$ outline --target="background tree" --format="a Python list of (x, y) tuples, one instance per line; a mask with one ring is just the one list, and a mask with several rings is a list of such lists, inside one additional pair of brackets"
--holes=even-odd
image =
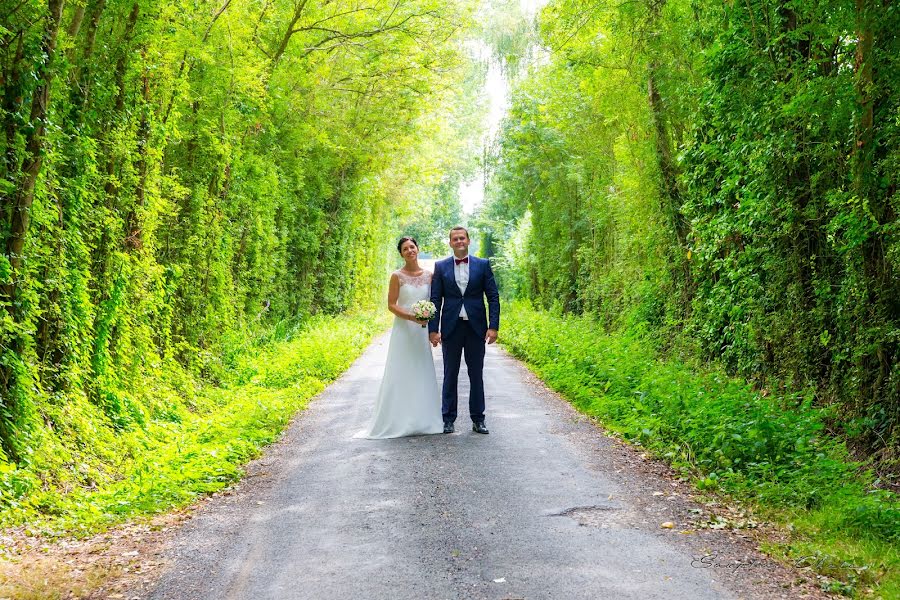
[[(253, 3), (213, 0), (191, 3), (138, 0), (21, 0), (0, 8), (1, 234), (6, 248), (0, 263), (0, 409), (0, 459), (26, 464), (46, 437), (79, 421), (81, 430), (66, 438), (72, 453), (94, 430), (142, 427), (166, 413), (153, 393), (165, 373), (184, 372), (216, 380), (238, 332), (248, 332), (318, 313), (335, 313), (378, 301), (397, 222), (413, 198), (432, 199), (455, 174), (478, 127), (473, 98), (457, 92), (481, 76), (469, 68), (462, 38), (473, 12), (470, 4), (437, 0), (347, 1), (275, 0)], [(75, 460), (57, 447), (57, 461)], [(444, 113), (459, 119), (436, 125)]]
[(811, 3), (757, 1), (725, 5), (674, 0), (616, 3), (557, 0), (544, 7), (537, 24), (541, 48), (516, 80), (512, 108), (498, 144), (483, 222), (509, 241), (496, 247), (499, 276), (542, 306), (595, 315), (607, 328), (648, 327), (663, 348), (693, 350), (759, 383), (815, 390), (818, 405), (835, 405), (834, 431), (850, 434), (860, 452), (877, 454), (888, 466), (900, 432), (900, 381), (898, 375), (897, 202), (896, 162), (897, 42), (898, 10), (889, 2)]

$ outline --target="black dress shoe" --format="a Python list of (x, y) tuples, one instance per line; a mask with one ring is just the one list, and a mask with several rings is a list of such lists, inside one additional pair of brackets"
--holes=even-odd
[(484, 422), (473, 422), (472, 429), (475, 432), (481, 434), (489, 434), (489, 431), (486, 427)]
[(451, 422), (444, 422), (443, 429), (443, 433), (445, 434), (449, 434), (454, 433), (454, 424)]

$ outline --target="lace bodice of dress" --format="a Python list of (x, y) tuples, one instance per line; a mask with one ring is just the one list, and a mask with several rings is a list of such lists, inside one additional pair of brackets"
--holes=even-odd
[(430, 287), (432, 276), (431, 272), (423, 270), (422, 274), (418, 276), (411, 276), (400, 270), (394, 271), (400, 282), (400, 294), (398, 300), (398, 304), (405, 307), (409, 307), (416, 302), (430, 297)]
[(416, 287), (426, 285), (430, 286), (432, 278), (432, 273), (423, 269), (421, 276), (412, 276), (401, 270), (397, 270), (396, 273), (402, 285), (406, 285)]

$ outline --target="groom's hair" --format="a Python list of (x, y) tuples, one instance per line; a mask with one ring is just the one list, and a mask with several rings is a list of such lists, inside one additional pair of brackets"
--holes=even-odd
[(468, 232), (466, 228), (461, 226), (456, 226), (452, 228), (451, 227), (449, 234), (452, 238), (453, 231), (463, 231), (466, 235), (466, 239), (470, 239), (469, 233)]
[(402, 247), (407, 241), (411, 241), (418, 249), (419, 247), (417, 241), (413, 238), (408, 236), (404, 236), (398, 241), (397, 248), (398, 252), (401, 252)]

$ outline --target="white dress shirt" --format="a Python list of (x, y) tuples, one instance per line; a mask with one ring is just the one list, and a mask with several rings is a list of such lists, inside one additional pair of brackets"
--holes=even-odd
[[(464, 295), (469, 281), (469, 264), (468, 262), (456, 264), (457, 257), (455, 255), (451, 258), (454, 260), (454, 273), (456, 282), (462, 294)], [(468, 320), (468, 318), (464, 304), (460, 311), (459, 319)]]

